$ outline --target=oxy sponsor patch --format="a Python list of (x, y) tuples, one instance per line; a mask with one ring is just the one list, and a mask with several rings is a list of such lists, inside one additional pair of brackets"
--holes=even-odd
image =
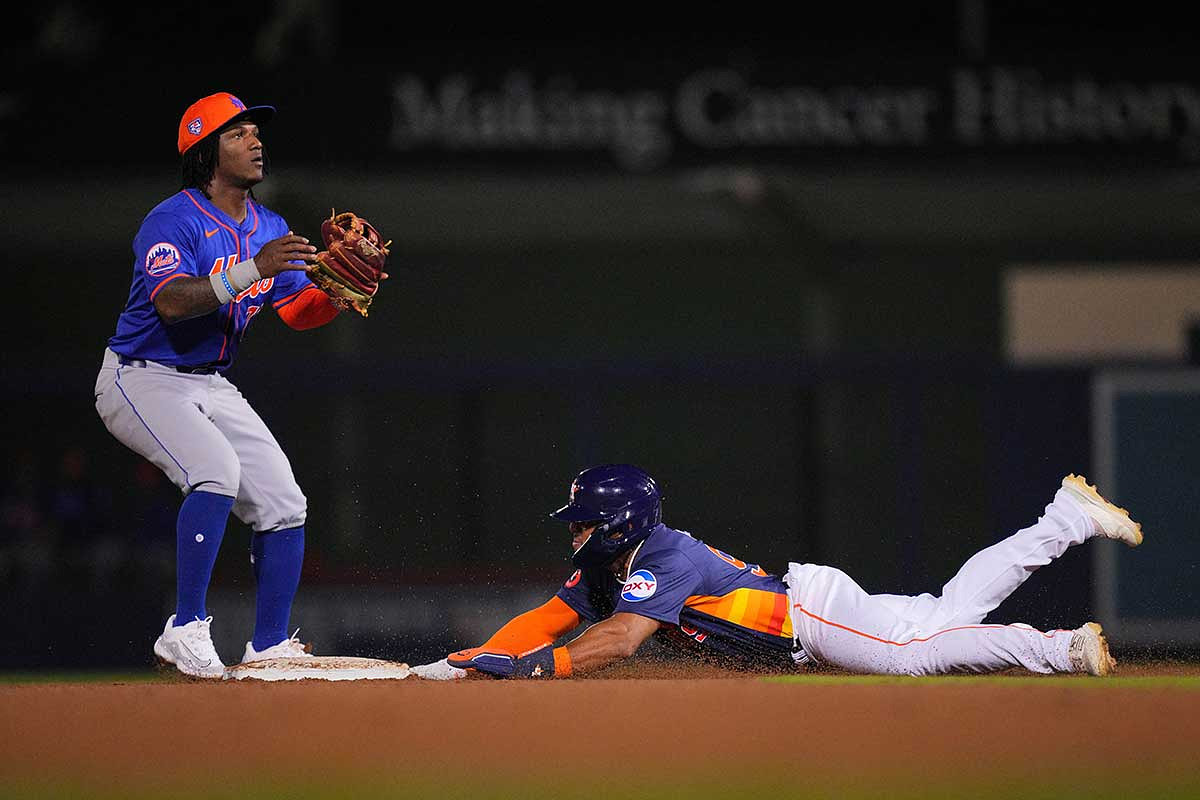
[(151, 277), (156, 277), (170, 273), (181, 265), (181, 259), (178, 249), (172, 244), (165, 242), (161, 242), (152, 246), (147, 252), (145, 259), (145, 270)]
[(657, 586), (657, 581), (653, 573), (648, 570), (638, 570), (628, 577), (621, 590), (621, 598), (628, 602), (638, 602), (646, 600), (655, 593)]

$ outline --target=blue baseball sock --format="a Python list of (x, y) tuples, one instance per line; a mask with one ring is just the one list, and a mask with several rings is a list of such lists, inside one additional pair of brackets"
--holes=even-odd
[(191, 491), (183, 501), (177, 519), (177, 601), (174, 625), (179, 626), (207, 617), (206, 596), (213, 569), (235, 498), (204, 491)]
[(285, 640), (289, 634), (287, 628), (293, 600), (298, 588), (304, 554), (305, 532), (304, 525), (294, 528), (253, 534), (251, 545), (253, 568), (257, 586), (255, 630), (251, 645), (260, 652)]

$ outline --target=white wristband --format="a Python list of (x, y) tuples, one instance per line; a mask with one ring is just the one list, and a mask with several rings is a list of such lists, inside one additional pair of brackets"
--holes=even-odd
[(227, 271), (228, 278), (235, 291), (239, 293), (249, 288), (262, 278), (252, 258), (229, 267)]
[(233, 301), (236, 295), (247, 289), (262, 278), (258, 271), (253, 259), (249, 259), (210, 276), (210, 282), (220, 305)]

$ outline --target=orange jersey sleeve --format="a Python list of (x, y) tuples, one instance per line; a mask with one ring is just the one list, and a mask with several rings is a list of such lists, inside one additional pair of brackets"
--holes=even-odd
[(492, 635), (482, 647), (501, 648), (514, 652), (524, 652), (541, 645), (553, 642), (560, 636), (571, 631), (580, 624), (581, 617), (562, 600), (556, 596), (541, 606), (518, 616), (512, 619)]
[(276, 302), (274, 307), (282, 320), (290, 327), (297, 330), (304, 330), (322, 326), (338, 315), (339, 311), (324, 292), (314, 286), (310, 286), (297, 293)]

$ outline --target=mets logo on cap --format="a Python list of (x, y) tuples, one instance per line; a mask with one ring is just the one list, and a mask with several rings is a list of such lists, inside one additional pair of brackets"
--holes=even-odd
[(237, 97), (227, 92), (219, 92), (198, 100), (186, 109), (179, 121), (177, 145), (181, 156), (203, 138), (216, 132), (232, 120), (242, 116), (255, 124), (265, 123), (274, 116), (275, 110), (273, 106), (259, 106), (249, 107)]
[(657, 580), (651, 571), (642, 569), (635, 572), (625, 581), (621, 591), (621, 598), (627, 602), (640, 602), (649, 598), (655, 593), (657, 586)]
[(156, 277), (172, 272), (181, 265), (181, 259), (178, 249), (172, 244), (165, 242), (159, 242), (148, 249), (145, 259), (145, 269), (148, 275)]

